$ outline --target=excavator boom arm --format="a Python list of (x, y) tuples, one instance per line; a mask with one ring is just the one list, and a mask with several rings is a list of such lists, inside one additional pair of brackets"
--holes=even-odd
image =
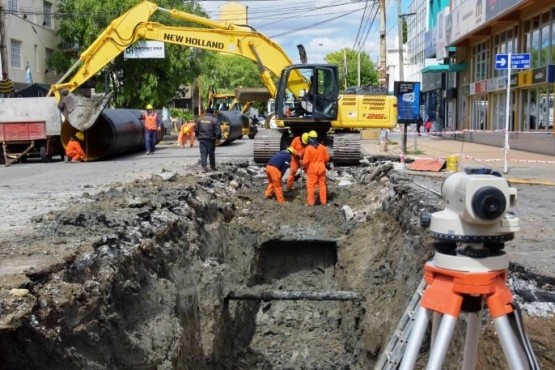
[[(145, 1), (137, 5), (113, 21), (85, 51), (81, 54), (80, 59), (57, 84), (52, 86), (52, 90), (59, 100), (59, 92), (63, 89), (73, 91), (98, 72), (127, 48), (139, 40), (155, 40), (185, 46), (193, 47), (217, 52), (245, 57), (257, 63), (264, 85), (274, 97), (277, 89), (271, 75), (279, 76), (283, 69), (293, 63), (280, 46), (264, 35), (245, 27), (218, 22), (176, 10), (168, 10), (160, 8), (155, 4)], [(210, 27), (205, 28), (166, 26), (159, 23), (148, 21), (156, 10), (162, 10), (168, 12), (173, 17)], [(63, 82), (74, 69), (78, 69), (69, 81)], [(302, 76), (298, 76), (299, 84), (299, 90), (305, 82)]]

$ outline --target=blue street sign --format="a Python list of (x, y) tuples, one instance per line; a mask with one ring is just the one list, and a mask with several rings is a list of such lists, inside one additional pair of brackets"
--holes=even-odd
[[(521, 53), (519, 54), (511, 54), (511, 64), (510, 69), (531, 69), (531, 55), (528, 53)], [(496, 70), (507, 70), (509, 66), (509, 59), (508, 54), (496, 54), (495, 67)]]

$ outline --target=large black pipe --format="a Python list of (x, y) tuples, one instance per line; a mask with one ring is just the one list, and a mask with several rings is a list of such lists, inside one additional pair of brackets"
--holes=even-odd
[[(83, 143), (83, 147), (87, 155), (87, 160), (92, 161), (100, 160), (135, 151), (144, 150), (144, 126), (139, 117), (145, 112), (139, 110), (127, 109), (104, 109), (99, 117), (91, 127), (85, 133), (85, 139)], [(62, 125), (61, 137), (64, 148), (69, 140), (78, 130), (72, 126), (67, 120)], [(159, 131), (157, 142), (159, 142), (163, 136), (163, 131)]]
[(220, 111), (215, 114), (221, 126), (222, 134), (222, 141), (220, 145), (230, 143), (234, 141), (243, 137), (243, 128), (249, 128), (249, 121), (247, 116), (239, 111), (234, 110), (232, 111)]

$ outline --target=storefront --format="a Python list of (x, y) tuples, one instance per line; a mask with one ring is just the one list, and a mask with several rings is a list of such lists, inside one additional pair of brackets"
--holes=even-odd
[(520, 91), (521, 115), (520, 126), (516, 129), (522, 131), (542, 132), (553, 131), (554, 115), (553, 106), (554, 98), (555, 65), (551, 65), (524, 71), (519, 73)]

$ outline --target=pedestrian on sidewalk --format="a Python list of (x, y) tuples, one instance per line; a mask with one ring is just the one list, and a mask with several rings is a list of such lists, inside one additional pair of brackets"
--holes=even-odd
[(421, 127), (423, 124), (423, 119), (421, 115), (419, 115), (419, 117), (417, 121), (417, 135), (420, 136), (421, 136)]
[(428, 117), (424, 126), (426, 130), (426, 133), (429, 134), (432, 127), (432, 122), (430, 118)]

